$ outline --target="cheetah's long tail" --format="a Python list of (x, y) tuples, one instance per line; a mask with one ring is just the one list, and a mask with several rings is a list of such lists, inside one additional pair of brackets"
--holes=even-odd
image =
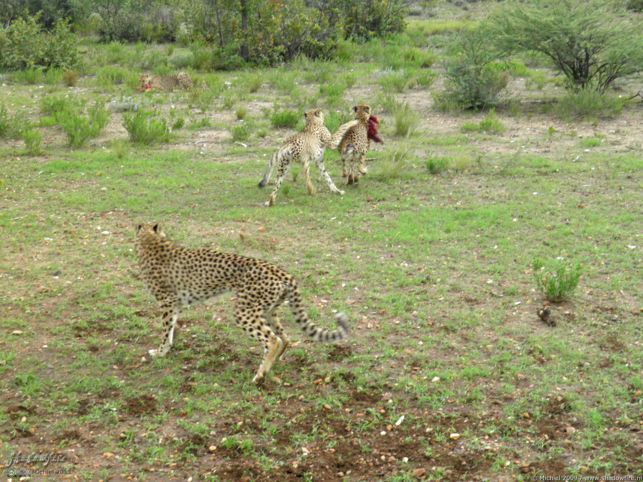
[(336, 150), (347, 131), (352, 127), (359, 124), (359, 120), (352, 120), (340, 126), (336, 132), (332, 135), (326, 147), (332, 150)]
[(310, 338), (316, 341), (332, 342), (341, 340), (346, 338), (348, 334), (348, 318), (345, 314), (340, 312), (335, 315), (335, 319), (338, 327), (334, 330), (327, 330), (319, 327), (309, 319), (307, 314), (303, 306), (301, 293), (297, 285), (293, 283), (287, 297), (292, 312), (297, 323), (301, 327), (303, 332)]
[(264, 174), (262, 180), (259, 182), (258, 187), (262, 188), (266, 186), (270, 179), (271, 175), (272, 172), (276, 163), (277, 157), (280, 150), (278, 150), (271, 158), (266, 169)]

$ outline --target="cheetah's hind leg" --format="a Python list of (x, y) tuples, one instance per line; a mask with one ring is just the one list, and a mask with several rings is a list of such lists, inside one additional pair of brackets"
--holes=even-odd
[(276, 310), (279, 306), (275, 306), (275, 307), (265, 313), (264, 315), (268, 323), (277, 336), (282, 340), (282, 344), (280, 349), (277, 355), (277, 359), (281, 360), (284, 353), (290, 344), (291, 342), (289, 338), (285, 332), (278, 318), (275, 314)]
[(150, 349), (148, 353), (152, 357), (161, 357), (165, 356), (173, 344), (174, 334), (179, 312), (179, 300), (171, 298), (161, 302), (163, 329), (164, 330), (161, 343), (158, 349)]
[(238, 305), (234, 309), (235, 320), (241, 327), (245, 331), (249, 332), (251, 336), (261, 341), (264, 347), (264, 357), (260, 366), (256, 374), (253, 379), (254, 383), (258, 384), (262, 383), (265, 377), (270, 370), (276, 359), (278, 354), (282, 351), (283, 341), (274, 333), (265, 317), (262, 316), (261, 311), (253, 307), (248, 308)]

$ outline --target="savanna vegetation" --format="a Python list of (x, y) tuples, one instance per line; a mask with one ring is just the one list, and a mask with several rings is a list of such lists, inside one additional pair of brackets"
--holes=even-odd
[[(642, 477), (641, 204), (642, 136), (640, 2), (522, 1), (268, 1), (8, 0), (0, 11), (0, 243), (0, 469), (7, 478), (102, 480), (529, 480), (543, 476)], [(132, 244), (136, 222), (159, 221), (170, 239), (191, 247), (206, 246), (268, 260), (298, 277), (310, 317), (321, 326), (334, 329), (332, 313), (343, 310), (350, 318), (351, 338), (335, 346), (306, 342), (286, 308), (279, 313), (294, 343), (261, 388), (251, 383), (262, 350), (233, 323), (229, 296), (183, 311), (173, 350), (164, 358), (150, 360), (147, 350), (158, 345), (161, 328), (155, 302), (139, 276)], [(316, 195), (308, 195), (300, 167), (291, 168), (273, 208), (264, 206), (270, 192), (257, 187), (269, 158), (286, 137), (302, 127), (304, 110), (322, 108), (330, 132), (351, 118), (352, 105), (369, 103), (385, 144), (371, 145), (367, 173), (357, 186), (343, 186), (337, 152), (326, 152), (325, 165), (344, 196), (332, 195), (312, 167)], [(188, 71), (196, 86), (188, 90), (139, 91), (139, 74), (165, 75)], [(22, 457), (52, 455), (49, 462)]]

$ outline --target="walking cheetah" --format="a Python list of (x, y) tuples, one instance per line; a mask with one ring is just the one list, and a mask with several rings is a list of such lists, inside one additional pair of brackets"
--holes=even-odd
[(337, 131), (332, 137), (324, 124), (324, 113), (317, 108), (304, 113), (306, 124), (302, 131), (288, 138), (272, 157), (259, 184), (260, 189), (264, 187), (268, 182), (275, 165), (279, 165), (274, 189), (267, 203), (268, 207), (274, 205), (277, 192), (292, 162), (299, 162), (303, 163), (306, 179), (306, 183), (309, 194), (314, 194), (315, 190), (310, 179), (309, 166), (310, 160), (314, 161), (331, 191), (340, 195), (345, 193), (336, 187), (326, 170), (323, 163), (323, 156), (326, 147), (336, 149), (346, 129)]
[(180, 86), (182, 89), (187, 90), (193, 87), (193, 82), (189, 75), (185, 72), (179, 72), (178, 74), (161, 77), (148, 74), (141, 74), (139, 78), (140, 90), (147, 90), (151, 89), (172, 91), (175, 87)]
[[(363, 104), (352, 107), (357, 122), (353, 121), (344, 125), (349, 127), (339, 143), (339, 151), (342, 161), (342, 174), (344, 177), (348, 176), (347, 183), (348, 185), (359, 182), (360, 173), (364, 175), (367, 171), (365, 164), (366, 156), (370, 146), (370, 138), (372, 138), (377, 142), (382, 142), (377, 135), (376, 126), (378, 122), (377, 119), (370, 115), (370, 106)], [(374, 131), (375, 135), (369, 136), (369, 129)], [(348, 170), (346, 166), (347, 162), (349, 163)]]
[(347, 317), (341, 312), (336, 315), (337, 329), (330, 331), (316, 326), (308, 317), (302, 305), (302, 295), (294, 278), (276, 266), (252, 258), (219, 252), (211, 249), (187, 249), (168, 240), (158, 224), (147, 223), (137, 225), (135, 244), (141, 274), (148, 288), (160, 303), (164, 330), (161, 344), (158, 349), (148, 351), (152, 357), (164, 356), (172, 346), (177, 319), (181, 308), (200, 301), (204, 301), (226, 292), (234, 292), (236, 296), (233, 312), (235, 320), (240, 327), (262, 343), (264, 348), (264, 358), (253, 380), (256, 384), (262, 381), (277, 358), (281, 358), (290, 342), (275, 313), (278, 307), (287, 300), (294, 317), (306, 335), (316, 341), (336, 341), (344, 339), (348, 333)]

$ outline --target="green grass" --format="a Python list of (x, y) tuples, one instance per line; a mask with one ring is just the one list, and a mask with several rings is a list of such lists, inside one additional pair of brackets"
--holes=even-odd
[[(0, 458), (7, 461), (13, 452), (78, 454), (63, 465), (80, 479), (219, 480), (300, 478), (306, 480), (412, 480), (421, 468), (427, 480), (507, 480), (550, 475), (641, 475), (635, 433), (639, 429), (641, 378), (638, 257), (641, 153), (627, 121), (637, 110), (625, 104), (626, 117), (569, 125), (519, 102), (516, 115), (497, 110), (512, 135), (462, 135), (463, 115), (437, 113), (430, 103), (430, 88), (417, 81), (425, 63), (438, 56), (430, 49), (470, 22), (463, 8), (459, 18), (426, 20), (428, 37), (414, 27), (400, 36), (354, 48), (348, 61), (326, 62), (301, 59), (283, 68), (201, 74), (201, 91), (144, 94), (127, 84), (142, 71), (162, 70), (180, 52), (167, 46), (84, 43), (86, 64), (74, 90), (58, 82), (36, 90), (33, 84), (11, 81), (0, 94), (0, 152), (2, 158), (0, 226), (3, 255), (0, 259)], [(295, 344), (275, 366), (264, 388), (250, 383), (262, 355), (262, 348), (233, 323), (231, 295), (182, 311), (175, 346), (166, 358), (150, 360), (146, 350), (158, 346), (161, 326), (157, 305), (140, 278), (133, 248), (134, 225), (146, 221), (161, 222), (169, 238), (188, 247), (204, 246), (263, 259), (282, 267), (298, 279), (309, 316), (324, 327), (334, 328), (333, 310), (344, 311), (350, 318), (351, 338), (336, 347), (306, 341), (286, 308), (278, 313)], [(372, 104), (385, 145), (371, 143), (367, 173), (357, 186), (344, 186), (337, 153), (326, 152), (325, 166), (345, 196), (331, 195), (313, 165), (311, 172), (317, 195), (308, 195), (300, 166), (293, 166), (272, 209), (263, 206), (269, 193), (256, 187), (269, 158), (287, 134), (275, 127), (297, 128), (305, 109), (322, 108), (331, 132), (351, 117), (347, 104)], [(72, 150), (55, 119), (58, 112), (111, 101), (115, 95), (134, 98), (143, 114), (110, 113), (110, 125), (95, 140)], [(560, 305), (552, 306), (557, 326), (544, 325), (537, 314), (546, 296), (534, 282), (533, 260), (561, 257), (583, 268), (579, 284)], [(413, 83), (380, 95), (383, 69)], [(130, 129), (159, 142), (133, 143), (121, 120), (140, 118)], [(29, 148), (20, 134), (27, 126), (42, 135), (40, 146)], [(493, 133), (501, 122), (490, 114), (475, 129)], [(152, 110), (162, 128), (155, 136), (147, 112)], [(171, 139), (160, 118), (173, 126)]]

